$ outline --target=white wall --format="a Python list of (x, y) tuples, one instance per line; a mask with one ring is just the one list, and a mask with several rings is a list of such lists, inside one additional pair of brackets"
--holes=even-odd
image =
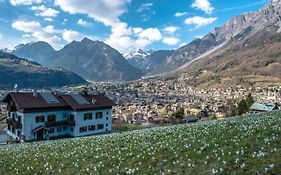
[[(75, 114), (76, 126), (74, 132), (74, 137), (78, 137), (83, 136), (97, 134), (111, 131), (112, 127), (112, 111), (111, 109), (107, 109), (105, 110), (87, 111), (80, 112), (76, 112)], [(91, 125), (95, 125), (96, 126), (96, 130), (92, 131), (89, 131), (80, 133), (80, 127), (89, 126)], [(84, 120), (84, 114), (87, 113), (92, 113), (92, 120)], [(96, 119), (96, 113), (98, 112), (103, 112), (103, 118), (101, 119)], [(98, 124), (104, 124), (104, 128), (102, 130), (98, 130), (97, 127)], [(106, 128), (106, 124), (108, 124), (108, 125)], [(107, 119), (108, 116), (108, 121)], [(108, 115), (107, 113), (108, 111)]]
[[(40, 126), (45, 126), (45, 125), (47, 121), (47, 116), (50, 115), (56, 115), (56, 121), (63, 121), (68, 119), (63, 117), (65, 113), (68, 117), (71, 113), (75, 116), (74, 119), (76, 122), (76, 126), (72, 126), (67, 126), (67, 130), (63, 132), (63, 126), (61, 132), (57, 132), (58, 127), (54, 127), (54, 133), (49, 133), (45, 131), (44, 134), (44, 139), (48, 133), (49, 138), (50, 137), (51, 137), (69, 134), (75, 137), (77, 137), (91, 135), (107, 132), (111, 131), (112, 127), (112, 109), (105, 109), (107, 110), (85, 111), (81, 112), (65, 111), (44, 112), (32, 113), (23, 113), (17, 112), (17, 115), (21, 115), (22, 116), (21, 120), (22, 124), (22, 129), (21, 133), (25, 136), (25, 140), (30, 141), (36, 139), (36, 134), (33, 133), (32, 130)], [(88, 131), (86, 132), (80, 133), (80, 127), (86, 126), (90, 126), (91, 125), (95, 125), (96, 129), (93, 131)], [(36, 123), (36, 116), (45, 116), (45, 120), (44, 122)], [(92, 120), (84, 120), (84, 114), (87, 113), (92, 113)], [(96, 119), (96, 113), (98, 112), (103, 112), (103, 118), (101, 119)], [(98, 123), (99, 124), (104, 124), (104, 128), (99, 130), (97, 128)], [(12, 137), (16, 139), (18, 137), (12, 133), (8, 131), (8, 134), (12, 136)], [(72, 127), (74, 131), (72, 133), (71, 130)], [(108, 124), (108, 126), (105, 125)], [(17, 134), (17, 129), (16, 132)]]
[[(47, 116), (50, 115), (56, 115), (56, 121), (63, 121), (68, 119), (66, 118), (64, 118), (64, 114), (68, 115), (71, 114), (71, 111), (56, 111), (52, 112), (48, 112), (30, 113), (26, 113), (24, 114), (23, 123), (23, 131), (26, 140), (32, 140), (36, 138), (36, 136), (32, 131), (33, 129), (38, 127), (41, 126), (45, 126), (45, 124), (47, 121)], [(63, 131), (59, 133), (56, 132), (56, 128), (55, 127), (55, 132), (51, 134), (51, 133), (44, 133), (44, 139), (46, 135), (47, 134), (51, 137), (53, 136), (64, 135), (70, 133), (70, 127), (68, 127), (66, 131)], [(36, 123), (36, 116), (42, 116), (40, 115), (45, 116), (45, 121), (43, 122)]]

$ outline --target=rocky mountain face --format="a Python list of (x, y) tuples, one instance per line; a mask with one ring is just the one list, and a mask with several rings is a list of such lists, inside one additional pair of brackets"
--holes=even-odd
[(230, 20), (224, 25), (218, 28), (215, 28), (214, 31), (208, 34), (201, 39), (197, 39), (193, 41), (189, 44), (177, 50), (175, 54), (171, 57), (166, 60), (161, 67), (163, 67), (162, 72), (172, 71), (195, 59), (201, 55), (215, 48), (221, 44), (231, 41), (231, 39), (244, 36), (245, 35), (249, 35), (256, 32), (263, 30), (270, 30), (271, 26), (278, 26), (277, 32), (281, 32), (280, 26), (281, 26), (281, 0), (272, 0), (271, 2), (261, 9), (256, 12), (247, 13), (236, 17)]
[(15, 47), (15, 48), (11, 53), (21, 58), (24, 58), (41, 63), (47, 58), (55, 52), (55, 51), (47, 42), (39, 41), (37, 42), (36, 42), (25, 44), (21, 44)]
[(215, 35), (212, 33), (210, 33), (201, 39), (197, 39), (193, 41), (189, 44), (180, 48), (177, 50), (175, 52), (172, 56), (167, 58), (159, 67), (161, 67), (162, 68), (157, 70), (159, 71), (154, 73), (162, 73), (172, 71), (180, 67), (190, 61), (210, 50), (222, 43), (217, 41)]
[(29, 61), (30, 60), (20, 58), (12, 54), (0, 51), (0, 88), (13, 88), (16, 83), (19, 88), (38, 88), (59, 87), (69, 85), (76, 85), (86, 83), (86, 81), (78, 75), (60, 68), (49, 68), (43, 67), (39, 64), (35, 62)]
[(212, 86), (223, 86), (240, 85), (244, 84), (250, 86), (254, 84), (281, 84), (281, 29), (280, 25), (281, 17), (281, 0), (272, 0), (271, 2), (258, 11), (241, 15), (229, 21), (223, 26), (214, 30), (213, 35), (216, 42), (220, 43), (225, 42), (223, 46), (214, 52), (212, 52), (171, 74), (172, 75), (177, 76), (181, 73), (181, 78), (187, 76), (188, 84), (192, 85), (209, 87)]
[(144, 51), (140, 49), (137, 49), (126, 55), (125, 56), (125, 57), (131, 65), (142, 70), (143, 73), (147, 75), (152, 75), (157, 69), (161, 69), (162, 68), (158, 67), (160, 65), (169, 57), (176, 51), (172, 50), (162, 50), (154, 51), (152, 50), (148, 51)]
[(144, 51), (141, 49), (137, 49), (125, 55), (124, 56), (131, 65), (142, 70), (145, 69), (145, 64), (144, 66), (145, 58), (150, 55), (152, 51)]
[(145, 71), (147, 76), (148, 75), (152, 75), (156, 74), (162, 70), (162, 63), (170, 57), (175, 53), (175, 50), (159, 50), (152, 53), (148, 56), (146, 58), (144, 64), (146, 68)]
[(85, 38), (81, 41), (74, 41), (67, 45), (62, 49), (52, 54), (52, 56), (47, 59), (43, 62), (44, 65), (53, 66), (60, 66), (76, 73), (84, 78), (88, 80), (95, 81), (122, 81), (135, 80), (140, 78), (142, 74), (140, 70), (136, 68), (129, 64), (123, 56), (117, 51), (104, 43), (100, 41), (93, 41), (89, 39)]

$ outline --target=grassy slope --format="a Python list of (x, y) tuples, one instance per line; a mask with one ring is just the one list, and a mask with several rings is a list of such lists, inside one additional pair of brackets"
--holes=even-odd
[(62, 140), (11, 146), (0, 148), (0, 174), (14, 174), (18, 172), (22, 174), (96, 174), (160, 174), (161, 170), (165, 174), (212, 174), (217, 171), (220, 174), (256, 174), (275, 173), (281, 173), (281, 112), (274, 112), (259, 115), (245, 116), (227, 119), (223, 121), (213, 121), (191, 125), (181, 125), (177, 126), (143, 130), (128, 132), (121, 134), (116, 134), (85, 138)]

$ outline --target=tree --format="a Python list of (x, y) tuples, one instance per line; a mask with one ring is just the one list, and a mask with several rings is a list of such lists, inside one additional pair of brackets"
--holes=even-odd
[(251, 93), (249, 93), (246, 98), (246, 100), (245, 100), (248, 106), (248, 111), (253, 104), (254, 102), (254, 100), (252, 96)]
[(247, 112), (248, 112), (249, 108), (247, 103), (246, 100), (242, 99), (244, 100), (241, 100), (238, 104), (237, 111), (238, 115), (241, 115)]
[(179, 119), (183, 119), (184, 115), (184, 109), (182, 108), (180, 108), (176, 110), (172, 115), (172, 117)]

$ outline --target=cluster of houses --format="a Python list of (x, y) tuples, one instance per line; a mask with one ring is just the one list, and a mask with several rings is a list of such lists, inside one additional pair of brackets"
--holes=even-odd
[[(142, 124), (153, 121), (157, 123), (164, 122), (179, 108), (184, 108), (186, 117), (196, 117), (201, 119), (202, 115), (204, 120), (215, 118), (220, 119), (233, 115), (233, 111), (237, 108), (237, 103), (251, 92), (255, 100), (260, 101), (264, 103), (277, 102), (276, 106), (281, 103), (281, 87), (263, 88), (256, 87), (256, 88), (231, 87), (224, 89), (215, 88), (211, 89), (199, 89), (187, 86), (186, 84), (172, 80), (158, 80), (154, 82), (143, 81), (125, 84), (109, 84), (111, 83), (96, 84), (92, 85), (94, 90), (103, 92), (118, 104), (112, 109), (114, 110), (113, 117), (114, 122), (121, 122)], [(257, 111), (254, 108), (253, 111)]]
[[(154, 83), (148, 82), (139, 82), (139, 84), (100, 84), (92, 89), (91, 93), (84, 92), (78, 93), (66, 92), (68, 93), (27, 91), (25, 92), (11, 92), (4, 96), (1, 92), (1, 113), (7, 115), (7, 133), (11, 139), (21, 141), (45, 140), (70, 137), (78, 137), (112, 132), (112, 123), (120, 123), (143, 124), (151, 123), (155, 124), (166, 123), (173, 112), (180, 108), (184, 108), (184, 121), (188, 123), (198, 121), (198, 119), (207, 120), (212, 116), (219, 119), (227, 116), (230, 111), (236, 107), (238, 101), (248, 93), (247, 89), (240, 88), (236, 89), (230, 88), (222, 90), (218, 89), (200, 90), (191, 87), (187, 87), (167, 81), (158, 81)], [(253, 113), (277, 110), (281, 101), (281, 94), (277, 91), (265, 91), (262, 89), (258, 89), (253, 94), (256, 100), (266, 102), (255, 102), (250, 108)], [(271, 103), (267, 101), (274, 101), (279, 103)]]

